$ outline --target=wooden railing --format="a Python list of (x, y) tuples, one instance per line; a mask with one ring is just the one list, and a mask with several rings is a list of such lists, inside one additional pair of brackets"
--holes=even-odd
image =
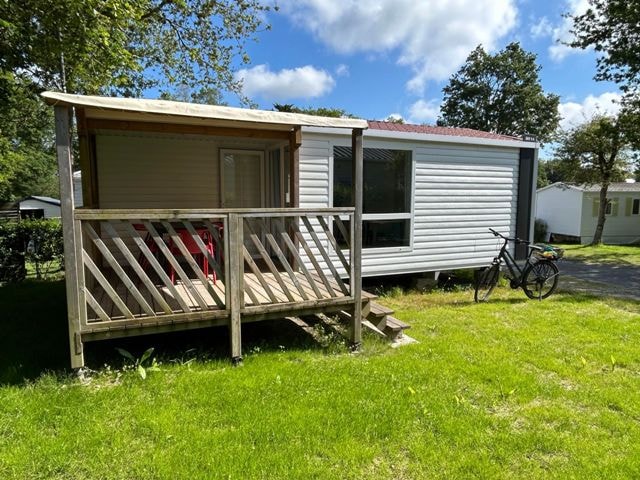
[[(353, 303), (353, 292), (347, 280), (352, 277), (354, 252), (350, 242), (353, 232), (345, 227), (341, 217), (352, 219), (353, 209), (169, 210), (83, 210), (75, 210), (76, 277), (81, 331), (92, 332), (230, 317), (238, 319), (240, 314), (255, 315), (265, 312), (326, 305), (334, 302)], [(348, 246), (343, 251), (332, 228), (339, 229), (341, 241)]]

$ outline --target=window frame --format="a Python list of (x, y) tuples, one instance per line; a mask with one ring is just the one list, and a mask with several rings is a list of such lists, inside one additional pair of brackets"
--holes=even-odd
[[(413, 251), (414, 247), (415, 200), (416, 150), (413, 145), (409, 146), (395, 144), (390, 142), (370, 141), (368, 140), (365, 148), (406, 151), (410, 153), (409, 168), (409, 174), (410, 186), (409, 193), (408, 212), (362, 214), (363, 223), (368, 220), (408, 220), (408, 245), (384, 247), (362, 247), (362, 251), (363, 255), (367, 254), (386, 253), (400, 253)], [(330, 154), (329, 159), (329, 204), (333, 209), (334, 205), (334, 174), (335, 162), (334, 147), (347, 147), (351, 148), (351, 143), (346, 141), (331, 141), (329, 145)], [(341, 215), (340, 218), (347, 221), (350, 217)]]
[[(640, 215), (640, 198), (632, 198), (631, 211), (631, 215)], [(634, 210), (636, 210), (635, 214), (634, 211)]]

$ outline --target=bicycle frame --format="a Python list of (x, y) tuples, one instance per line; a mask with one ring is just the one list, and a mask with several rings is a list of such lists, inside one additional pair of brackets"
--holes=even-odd
[[(507, 248), (510, 239), (504, 237), (504, 242), (498, 254), (494, 259), (494, 263), (501, 265), (503, 261), (509, 271), (510, 276), (512, 280), (517, 282), (517, 285), (512, 285), (513, 288), (519, 288), (522, 284), (524, 271), (526, 270), (528, 266), (532, 264), (531, 260), (531, 250), (527, 256), (525, 264), (522, 268), (518, 265), (514, 257), (512, 256)], [(517, 243), (514, 239), (514, 244)]]

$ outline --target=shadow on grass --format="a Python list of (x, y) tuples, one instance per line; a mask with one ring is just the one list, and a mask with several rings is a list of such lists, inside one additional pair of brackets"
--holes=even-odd
[[(28, 280), (19, 284), (0, 286), (0, 384), (19, 384), (35, 379), (46, 372), (71, 373), (69, 362), (69, 346), (66, 310), (66, 297), (64, 281), (40, 281)], [(156, 357), (165, 361), (184, 358), (215, 359), (229, 359), (229, 336), (227, 327), (211, 328), (91, 342), (85, 344), (85, 360), (88, 368), (97, 369), (106, 364), (118, 368), (122, 365), (123, 357), (116, 351), (116, 347), (125, 349), (138, 358), (148, 347), (154, 347)], [(275, 320), (242, 325), (243, 352), (247, 353), (258, 347), (261, 351), (307, 349), (321, 349), (317, 342), (290, 322), (285, 320)]]

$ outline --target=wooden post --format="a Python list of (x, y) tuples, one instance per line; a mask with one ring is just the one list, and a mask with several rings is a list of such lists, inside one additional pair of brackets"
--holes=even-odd
[(225, 254), (229, 260), (229, 272), (227, 288), (230, 294), (230, 304), (228, 307), (230, 311), (229, 325), (230, 329), (230, 341), (232, 364), (237, 365), (242, 362), (241, 341), (241, 311), (243, 300), (242, 278), (244, 273), (243, 270), (243, 243), (242, 226), (243, 218), (235, 214), (231, 213), (228, 218), (229, 236), (228, 249)]
[(302, 142), (301, 127), (297, 127), (290, 133), (289, 144), (290, 166), (290, 208), (299, 208), (299, 186), (300, 182), (299, 171), (299, 148)]
[(362, 246), (362, 225), (363, 203), (363, 129), (353, 129), (352, 134), (352, 156), (353, 202), (355, 209), (353, 216), (353, 226), (352, 230), (353, 234), (352, 242), (353, 246), (353, 258), (351, 258), (352, 272), (350, 283), (351, 294), (354, 300), (354, 305), (350, 328), (350, 338), (352, 349), (357, 350), (360, 348), (362, 337)]
[(63, 106), (55, 106), (56, 145), (60, 187), (61, 209), (61, 216), (63, 228), (65, 273), (67, 305), (71, 360), (71, 368), (80, 368), (84, 366), (83, 347), (81, 337), (79, 294), (78, 271), (83, 268), (82, 259), (77, 257), (77, 242), (82, 235), (75, 230), (71, 147), (70, 128), (70, 108)]
[[(301, 127), (297, 125), (292, 132), (291, 130), (289, 141), (290, 169), (290, 208), (300, 208), (300, 187), (299, 150), (302, 143), (302, 138)], [(294, 272), (299, 270), (296, 259), (290, 255), (289, 260)], [(290, 235), (294, 242), (295, 247), (298, 248), (298, 243), (293, 231), (291, 230)], [(299, 219), (293, 219), (293, 221), (299, 221)]]

